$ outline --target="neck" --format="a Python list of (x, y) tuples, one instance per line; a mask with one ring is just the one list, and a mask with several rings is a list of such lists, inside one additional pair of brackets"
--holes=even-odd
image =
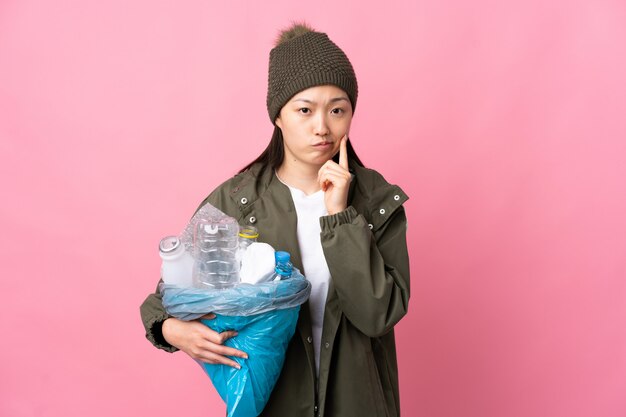
[(321, 187), (317, 179), (320, 167), (307, 165), (297, 162), (291, 164), (285, 159), (276, 172), (280, 180), (291, 187), (296, 188), (302, 191), (307, 195), (313, 194), (321, 189)]

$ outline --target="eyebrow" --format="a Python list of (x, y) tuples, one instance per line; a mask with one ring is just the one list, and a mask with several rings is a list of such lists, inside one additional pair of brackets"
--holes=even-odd
[[(340, 101), (349, 101), (348, 98), (344, 97), (336, 97), (332, 99), (331, 98), (330, 103), (334, 103)], [(299, 101), (300, 101), (312, 104), (317, 104), (316, 102), (305, 98), (300, 98), (293, 100), (294, 102)]]

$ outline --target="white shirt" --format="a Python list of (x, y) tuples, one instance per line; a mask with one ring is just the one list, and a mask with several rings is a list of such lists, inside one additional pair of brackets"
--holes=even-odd
[(324, 255), (320, 236), (321, 230), (319, 218), (328, 214), (324, 201), (324, 192), (321, 190), (308, 196), (302, 191), (285, 184), (290, 189), (297, 215), (297, 235), (305, 276), (312, 286), (309, 301), (312, 329), (312, 335), (315, 358), (316, 370), (319, 375), (319, 361), (321, 346), (321, 339), (325, 307), (330, 279), (330, 272)]

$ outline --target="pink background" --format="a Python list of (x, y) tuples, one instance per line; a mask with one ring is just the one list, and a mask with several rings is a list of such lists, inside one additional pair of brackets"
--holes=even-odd
[(262, 151), (272, 133), (265, 106), (268, 54), (278, 29), (303, 17), (338, 43), (353, 60), (361, 92), (351, 134), (361, 159), (407, 191), (412, 279), (411, 312), (397, 327), (403, 415), (431, 417), (626, 416), (626, 52), (626, 3), (619, 1), (408, 1), (366, 5), (363, 1), (263, 2), (82, 1), (44, 2), (5, 0), (0, 3), (0, 137), (2, 318), (0, 322), (0, 416), (222, 416), (224, 407), (201, 369), (184, 354), (170, 355), (153, 348), (144, 338), (138, 307), (159, 277), (157, 247), (160, 236), (178, 232), (206, 193)]

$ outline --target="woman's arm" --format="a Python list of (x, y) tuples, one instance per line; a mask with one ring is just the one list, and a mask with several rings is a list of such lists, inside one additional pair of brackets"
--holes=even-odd
[(157, 348), (170, 352), (174, 352), (178, 349), (167, 342), (164, 337), (162, 331), (163, 322), (170, 317), (166, 311), (162, 304), (162, 298), (157, 286), (157, 290), (153, 293), (149, 294), (140, 307), (141, 318), (146, 332), (145, 334), (147, 339)]
[[(222, 345), (226, 340), (237, 335), (235, 331), (216, 332), (198, 321), (183, 321), (169, 316), (162, 304), (160, 294), (158, 290), (154, 293), (149, 295), (140, 308), (143, 322), (146, 330), (146, 337), (158, 348), (171, 352), (182, 350), (194, 359), (213, 364), (222, 364), (239, 368), (239, 364), (225, 356), (233, 356), (247, 358), (247, 353)], [(211, 315), (203, 317), (209, 319), (215, 316)]]
[(403, 207), (397, 208), (390, 218), (373, 233), (364, 217), (350, 206), (342, 212), (321, 218), (321, 239), (324, 252), (342, 310), (355, 327), (370, 337), (377, 337), (389, 331), (407, 312), (410, 293), (409, 264), (406, 242), (406, 215)]

